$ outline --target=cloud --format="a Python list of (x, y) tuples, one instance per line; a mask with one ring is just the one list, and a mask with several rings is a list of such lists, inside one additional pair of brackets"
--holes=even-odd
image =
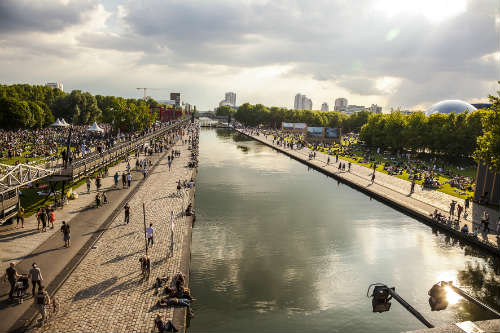
[[(499, 12), (497, 0), (444, 2), (440, 0), (424, 1), (408, 9), (400, 4), (392, 11), (383, 10), (380, 6), (391, 6), (391, 0), (381, 2), (373, 0), (348, 1), (342, 0), (248, 0), (242, 1), (220, 0), (129, 0), (118, 5), (115, 0), (108, 0), (105, 4), (90, 0), (81, 2), (50, 1), (34, 5), (25, 1), (4, 0), (0, 6), (0, 60), (16, 61), (10, 58), (16, 53), (22, 54), (24, 64), (30, 63), (26, 54), (42, 55), (46, 57), (73, 58), (76, 67), (94, 63), (108, 73), (118, 71), (120, 75), (110, 75), (107, 84), (113, 95), (112, 87), (124, 87), (114, 78), (125, 75), (115, 64), (121, 64), (144, 81), (161, 81), (168, 75), (171, 86), (194, 87), (193, 80), (206, 80), (196, 84), (197, 91), (189, 91), (195, 104), (199, 95), (203, 105), (214, 105), (222, 97), (214, 95), (211, 99), (205, 90), (216, 86), (223, 91), (239, 87), (238, 100), (259, 102), (263, 95), (259, 89), (273, 97), (263, 99), (275, 105), (291, 105), (295, 93), (300, 91), (316, 98), (314, 105), (320, 105), (319, 100), (332, 102), (335, 97), (348, 97), (353, 104), (369, 104), (373, 101), (389, 106), (395, 104), (409, 107), (451, 97), (466, 99), (486, 97), (499, 75)], [(260, 80), (243, 76), (266, 72)], [(143, 77), (152, 67), (158, 76)], [(442, 9), (445, 2), (454, 8)], [(34, 70), (34, 65), (24, 65), (26, 69)], [(325, 86), (319, 92), (307, 91)]]
[(81, 24), (85, 13), (89, 11), (94, 10), (97, 5), (96, 1), (64, 1), (50, 0), (38, 1), (16, 0), (2, 0), (0, 3), (0, 33), (25, 32), (31, 31), (42, 32), (57, 32), (63, 30), (68, 27)]

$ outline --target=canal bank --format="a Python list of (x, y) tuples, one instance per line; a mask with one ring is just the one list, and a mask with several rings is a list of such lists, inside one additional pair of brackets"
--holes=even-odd
[[(166, 157), (170, 152), (166, 153), (144, 180), (137, 192), (128, 202), (130, 206), (130, 223), (124, 224), (123, 207), (85, 256), (60, 287), (55, 295), (60, 305), (59, 312), (50, 319), (48, 323), (40, 327), (34, 322), (28, 331), (37, 332), (113, 332), (118, 331), (125, 332), (136, 331), (144, 332), (153, 330), (155, 316), (159, 314), (166, 320), (172, 320), (180, 330), (184, 330), (186, 312), (184, 308), (159, 308), (158, 301), (163, 294), (163, 289), (156, 290), (152, 287), (157, 277), (171, 277), (178, 272), (189, 274), (189, 250), (192, 222), (192, 217), (185, 215), (184, 211), (194, 194), (194, 188), (177, 191), (177, 181), (188, 181), (196, 176), (196, 169), (186, 166), (191, 159), (191, 149), (180, 140), (172, 149), (180, 152), (180, 156), (175, 157), (170, 167)], [(145, 254), (145, 242), (144, 227), (151, 223), (154, 229), (154, 243), (148, 248), (148, 255), (151, 260), (151, 274), (149, 281), (141, 281), (139, 258)], [(142, 212), (145, 204), (145, 218)]]
[(491, 319), (488, 314), (462, 300), (455, 299), (445, 311), (436, 312), (429, 309), (427, 292), (437, 281), (450, 280), (494, 307), (499, 293), (500, 263), (487, 253), (441, 233), (431, 233), (428, 226), (401, 212), (303, 164), (253, 139), (234, 131), (202, 129), (200, 136), (200, 166), (198, 170), (196, 200), (197, 221), (193, 233), (190, 287), (197, 300), (194, 305), (196, 316), (191, 322), (190, 332), (252, 332), (261, 331), (284, 332), (399, 332), (420, 329), (424, 326), (394, 301), (389, 313), (372, 314), (371, 300), (365, 296), (369, 284), (379, 282), (396, 287), (397, 292), (437, 327), (455, 322)]
[[(487, 251), (494, 255), (500, 256), (500, 249), (496, 240), (496, 236), (492, 234), (488, 235), (488, 242), (472, 236), (462, 233), (448, 224), (438, 223), (430, 217), (436, 209), (444, 216), (448, 216), (449, 213), (441, 207), (413, 198), (410, 194), (405, 194), (394, 190), (384, 184), (378, 181), (379, 176), (383, 176), (380, 172), (376, 171), (376, 179), (373, 184), (368, 177), (363, 177), (358, 174), (351, 172), (338, 170), (336, 162), (326, 166), (325, 161), (314, 159), (309, 159), (306, 153), (273, 144), (272, 140), (266, 138), (262, 135), (257, 136), (240, 129), (236, 129), (236, 131), (272, 148), (318, 171), (342, 182), (413, 217), (426, 224), (432, 227), (440, 230), (472, 245)], [(498, 217), (498, 212), (490, 210), (490, 224), (494, 224)], [(469, 226), (471, 232), (473, 228), (470, 221), (465, 221)], [(479, 215), (478, 211), (471, 215)], [(349, 162), (339, 159), (342, 162), (347, 163)], [(465, 222), (462, 219), (460, 226)], [(489, 226), (494, 230), (494, 225)], [(355, 167), (368, 169), (360, 166)]]

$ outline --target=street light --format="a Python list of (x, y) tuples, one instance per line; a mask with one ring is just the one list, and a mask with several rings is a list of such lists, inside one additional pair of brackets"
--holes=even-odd
[(454, 292), (459, 295), (471, 302), (479, 306), (485, 310), (499, 318), (500, 318), (500, 313), (484, 303), (470, 295), (460, 288), (456, 286), (454, 286), (452, 281), (444, 282), (446, 281), (442, 281), (437, 283), (430, 289), (428, 293), (430, 297), (429, 302), (432, 311), (438, 311), (443, 310), (447, 308), (448, 302), (447, 297), (449, 292)]
[[(384, 284), (377, 283), (375, 284), (371, 284), (368, 288), (367, 297), (372, 297), (372, 306), (373, 312), (379, 312), (377, 313), (385, 312), (389, 311), (391, 306), (390, 300), (394, 299), (400, 303), (405, 309), (413, 315), (428, 328), (433, 328), (434, 326), (430, 323), (415, 309), (400, 296), (395, 291), (395, 287), (390, 288)], [(370, 289), (374, 286), (372, 295), (369, 295)]]

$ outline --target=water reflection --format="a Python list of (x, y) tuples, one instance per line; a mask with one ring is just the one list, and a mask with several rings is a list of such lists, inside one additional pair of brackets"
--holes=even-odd
[(258, 143), (224, 130), (208, 130), (201, 133), (200, 160), (196, 199), (197, 223), (193, 235), (191, 287), (198, 300), (195, 304), (196, 317), (191, 323), (191, 331), (246, 332), (265, 331), (352, 332), (397, 332), (423, 328), (420, 324), (396, 303), (388, 314), (371, 314), (371, 305), (364, 295), (370, 283), (383, 282), (396, 287), (399, 293), (435, 325), (447, 324), (456, 320), (476, 320), (490, 317), (480, 309), (460, 299), (446, 311), (433, 312), (429, 310), (427, 290), (439, 280), (452, 280), (475, 296), (494, 305), (498, 294), (498, 262), (483, 253), (473, 251), (440, 233), (433, 234), (430, 228), (346, 186), (335, 186), (335, 181)]

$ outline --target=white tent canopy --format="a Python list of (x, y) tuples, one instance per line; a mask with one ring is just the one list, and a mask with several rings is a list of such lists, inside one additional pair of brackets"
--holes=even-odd
[(104, 130), (98, 126), (96, 122), (94, 122), (93, 125), (88, 128), (87, 131), (96, 132), (104, 132)]
[(49, 126), (52, 127), (64, 127), (67, 125), (64, 125), (58, 118), (54, 123)]
[(65, 120), (63, 117), (61, 120), (61, 123), (65, 126), (69, 126), (69, 125)]

